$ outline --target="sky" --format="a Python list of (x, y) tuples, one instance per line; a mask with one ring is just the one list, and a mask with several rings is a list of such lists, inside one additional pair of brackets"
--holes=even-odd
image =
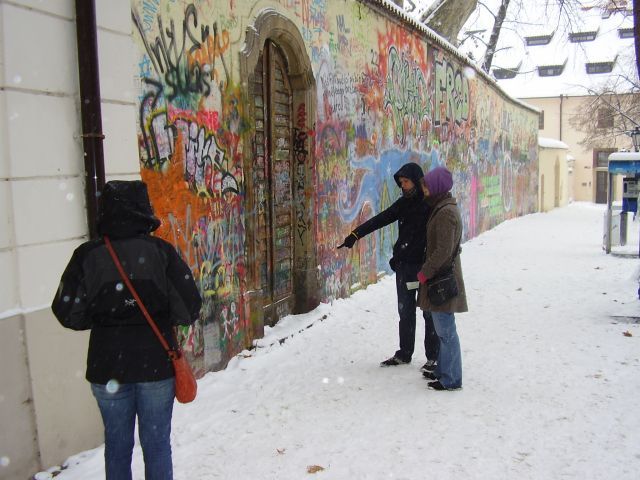
[[(198, 396), (193, 403), (175, 405), (172, 438), (175, 479), (293, 480), (308, 479), (414, 480), (419, 479), (597, 479), (636, 480), (640, 469), (640, 301), (638, 297), (638, 221), (630, 221), (629, 244), (606, 255), (602, 248), (605, 206), (576, 202), (566, 207), (510, 220), (462, 245), (462, 263), (470, 312), (455, 315), (463, 354), (463, 390), (441, 392), (428, 389), (419, 369), (425, 359), (422, 345), (423, 325), (418, 321), (416, 349), (411, 365), (382, 368), (378, 364), (397, 349), (397, 310), (394, 277), (389, 276), (347, 298), (323, 304), (308, 314), (285, 317), (249, 350), (240, 353), (224, 371), (211, 372), (200, 379)], [(36, 479), (80, 480), (104, 478), (102, 447), (72, 455), (64, 464), (36, 474)], [(135, 479), (144, 479), (141, 450), (136, 443), (133, 465)]]

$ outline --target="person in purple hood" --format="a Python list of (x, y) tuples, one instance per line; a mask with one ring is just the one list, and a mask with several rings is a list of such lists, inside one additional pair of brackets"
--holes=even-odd
[[(460, 257), (460, 245), (462, 237), (462, 222), (455, 198), (449, 193), (453, 185), (452, 173), (444, 167), (437, 167), (426, 174), (421, 184), (425, 199), (432, 212), (427, 222), (425, 260), (417, 276), (420, 286), (418, 297), (418, 305), (422, 310), (431, 312), (436, 332), (440, 342), (437, 366), (433, 372), (423, 372), (424, 377), (432, 381), (427, 385), (433, 390), (455, 390), (462, 387), (462, 365), (460, 344), (455, 322), (455, 313), (468, 311)], [(427, 287), (430, 281), (443, 274), (452, 270), (457, 284), (458, 294), (439, 305), (433, 305), (427, 295)]]

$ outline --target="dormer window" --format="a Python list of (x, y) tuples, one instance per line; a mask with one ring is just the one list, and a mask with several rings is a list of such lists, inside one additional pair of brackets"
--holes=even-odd
[(596, 62), (586, 63), (586, 72), (589, 74), (597, 74), (608, 73), (612, 72), (614, 64), (614, 60), (610, 62)]
[(634, 29), (632, 28), (619, 28), (618, 31), (619, 38), (623, 39), (624, 38), (633, 38), (634, 36)]
[(551, 33), (550, 35), (546, 35), (530, 36), (525, 37), (526, 45), (529, 46), (534, 46), (545, 45), (549, 44), (551, 40), (553, 35)]
[(587, 42), (595, 40), (598, 31), (589, 31), (587, 32), (574, 32), (569, 34), (569, 38), (570, 42), (574, 43)]
[(493, 72), (494, 77), (498, 80), (509, 79), (515, 78), (516, 75), (518, 70), (517, 68), (513, 69), (507, 68), (494, 68), (492, 72)]
[(558, 76), (562, 74), (564, 69), (564, 64), (560, 65), (550, 65), (538, 66), (538, 75), (541, 77), (547, 77)]

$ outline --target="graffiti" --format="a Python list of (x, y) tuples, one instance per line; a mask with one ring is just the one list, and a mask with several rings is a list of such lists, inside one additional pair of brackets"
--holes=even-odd
[[(204, 299), (200, 320), (193, 327), (180, 329), (179, 337), (186, 350), (201, 363), (197, 371), (218, 368), (247, 345), (261, 315), (244, 299), (254, 277), (266, 276), (266, 271), (248, 264), (244, 223), (250, 215), (269, 220), (270, 191), (289, 192), (275, 197), (295, 210), (275, 229), (273, 243), (284, 248), (295, 242), (296, 258), (274, 267), (275, 292), (290, 289), (291, 269), (318, 268), (321, 300), (349, 295), (353, 286), (374, 282), (381, 271), (389, 271), (388, 261), (397, 232), (396, 222), (366, 237), (351, 251), (334, 249), (353, 227), (391, 206), (401, 193), (392, 176), (404, 163), (415, 162), (426, 171), (442, 164), (454, 173), (454, 192), (461, 210), (465, 240), (515, 216), (535, 211), (537, 186), (537, 116), (504, 96), (481, 76), (465, 75), (466, 63), (366, 2), (332, 2), (325, 0), (276, 0), (272, 6), (299, 26), (305, 49), (284, 48), (290, 67), (300, 63), (293, 55), (310, 55), (313, 90), (294, 93), (291, 131), (270, 144), (259, 126), (265, 119), (252, 117), (243, 110), (252, 93), (240, 77), (239, 52), (258, 12), (246, 2), (198, 2), (194, 0), (132, 0), (132, 18), (136, 53), (138, 135), (141, 175), (147, 184), (157, 214), (163, 221), (157, 235), (172, 242), (191, 267)], [(253, 212), (245, 212), (245, 176), (251, 177)], [(276, 308), (278, 316), (290, 313), (286, 302)], [(266, 34), (277, 44), (290, 37)]]
[(208, 133), (195, 122), (182, 119), (176, 119), (175, 124), (177, 130), (183, 139), (182, 143), (184, 163), (184, 178), (192, 189), (199, 195), (206, 196), (223, 195), (230, 192), (235, 194), (239, 193), (238, 183), (234, 176), (224, 168), (225, 153), (219, 145), (214, 135)]
[(160, 5), (160, 0), (144, 0), (142, 4), (142, 24), (144, 33), (151, 30), (155, 15), (157, 14), (159, 5)]
[(323, 102), (325, 114), (327, 118), (335, 115), (339, 117), (344, 116), (354, 111), (358, 102), (359, 94), (359, 89), (358, 87), (361, 82), (361, 78), (359, 75), (339, 73), (324, 73), (320, 75), (321, 86), (323, 93)]
[(196, 96), (208, 96), (212, 93), (211, 83), (219, 79), (219, 75), (216, 69), (216, 60), (219, 58), (225, 71), (225, 79), (229, 78), (223, 54), (229, 47), (228, 32), (219, 35), (217, 23), (213, 23), (212, 28), (202, 23), (198, 32), (198, 15), (194, 4), (186, 6), (182, 22), (182, 29), (177, 32), (174, 20), (170, 19), (168, 26), (164, 26), (162, 16), (157, 15), (158, 34), (152, 42), (147, 39), (145, 25), (140, 21), (136, 12), (132, 10), (132, 19), (141, 38), (147, 55), (150, 60), (157, 75), (161, 77), (165, 86), (165, 95), (170, 102), (180, 97), (186, 105)]
[(306, 205), (307, 201), (305, 193), (306, 175), (306, 167), (308, 151), (306, 146), (307, 138), (307, 132), (294, 127), (294, 136), (293, 151), (295, 166), (295, 197), (296, 229), (300, 242), (304, 243), (304, 234), (308, 231), (309, 225), (306, 218)]
[(153, 80), (147, 80), (144, 82), (152, 88), (145, 94), (140, 103), (140, 116), (139, 121), (142, 132), (142, 141), (140, 147), (140, 161), (147, 168), (152, 168), (162, 170), (167, 162), (172, 158), (175, 135), (174, 129), (168, 124), (165, 107), (159, 100), (163, 87)]
[(438, 126), (452, 121), (459, 125), (468, 120), (469, 114), (469, 82), (462, 69), (455, 69), (453, 65), (445, 61), (440, 62), (435, 61), (435, 90), (436, 106), (434, 110), (434, 124)]
[(400, 55), (395, 46), (390, 46), (388, 54), (387, 75), (385, 87), (384, 102), (384, 108), (390, 108), (392, 112), (396, 129), (396, 138), (403, 144), (410, 129), (418, 135), (424, 135), (424, 121), (431, 122), (431, 103), (429, 98), (425, 76), (417, 64), (406, 56), (404, 52)]

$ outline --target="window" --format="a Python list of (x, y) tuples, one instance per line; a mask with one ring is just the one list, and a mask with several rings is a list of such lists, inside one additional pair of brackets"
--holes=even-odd
[(496, 79), (500, 80), (505, 79), (511, 79), (515, 77), (517, 72), (517, 69), (498, 68), (494, 68), (493, 71), (493, 75), (494, 75)]
[(539, 130), (543, 130), (544, 128), (544, 110), (541, 110), (539, 114)]
[(618, 30), (619, 38), (623, 39), (624, 38), (633, 38), (634, 36), (634, 29), (632, 28), (621, 28), (619, 29)]
[(595, 62), (591, 63), (586, 63), (586, 72), (589, 74), (594, 74), (609, 73), (613, 71), (614, 62)]
[(538, 73), (540, 77), (545, 77), (558, 76), (562, 74), (565, 65), (551, 65), (547, 66), (538, 66)]
[(591, 31), (589, 32), (575, 32), (569, 34), (569, 40), (573, 43), (586, 42), (595, 40), (598, 31)]
[(552, 34), (550, 35), (545, 35), (531, 36), (525, 37), (526, 45), (528, 46), (532, 46), (545, 45), (549, 44), (551, 40), (553, 35)]
[(608, 168), (608, 156), (616, 150), (605, 149), (607, 150), (594, 150), (594, 158), (595, 168)]
[(606, 107), (598, 109), (597, 116), (597, 128), (609, 128), (613, 127), (614, 123), (614, 115), (611, 109)]

